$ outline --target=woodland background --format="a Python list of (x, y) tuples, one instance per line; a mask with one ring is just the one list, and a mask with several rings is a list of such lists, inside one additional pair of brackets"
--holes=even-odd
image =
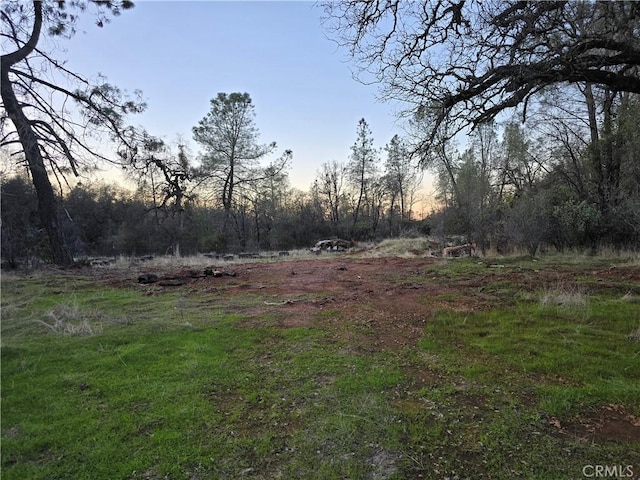
[[(68, 70), (38, 40), (74, 34), (74, 22), (90, 3), (99, 7), (98, 27), (133, 6), (131, 2), (3, 2), (3, 43), (16, 48), (2, 55), (2, 152), (8, 166), (2, 177), (2, 261), (12, 265), (33, 256), (65, 265), (80, 257), (159, 254), (188, 255), (203, 252), (231, 252), (304, 248), (330, 236), (359, 241), (374, 241), (389, 237), (430, 235), (444, 245), (451, 236), (477, 243), (481, 253), (523, 250), (534, 256), (541, 248), (598, 250), (601, 246), (634, 250), (640, 243), (640, 5), (634, 2), (386, 2), (324, 2), (326, 31), (350, 53), (363, 78), (380, 83), (382, 95), (405, 102), (406, 135), (376, 142), (365, 118), (355, 125), (350, 157), (336, 160), (318, 159), (316, 178), (307, 190), (291, 187), (287, 173), (296, 152), (278, 152), (276, 142), (262, 144), (250, 92), (219, 93), (211, 101), (211, 110), (192, 130), (197, 152), (186, 142), (167, 143), (142, 130), (129, 127), (127, 117), (146, 108), (137, 95), (130, 96), (100, 77), (97, 83)], [(100, 182), (69, 183), (68, 179), (106, 163), (123, 168), (135, 188)], [(434, 175), (436, 196), (426, 213), (419, 188), (425, 171)], [(51, 74), (53, 70), (66, 79), (55, 83)]]

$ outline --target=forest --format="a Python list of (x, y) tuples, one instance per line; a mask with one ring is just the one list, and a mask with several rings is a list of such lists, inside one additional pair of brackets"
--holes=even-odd
[[(137, 95), (129, 96), (105, 79), (97, 84), (70, 70), (37, 43), (40, 38), (73, 35), (74, 23), (86, 3), (3, 2), (3, 40), (16, 48), (2, 56), (2, 153), (11, 166), (2, 176), (2, 261), (13, 266), (30, 257), (65, 265), (87, 256), (169, 254), (178, 256), (207, 252), (233, 252), (305, 248), (326, 237), (369, 242), (389, 237), (430, 235), (444, 243), (453, 235), (476, 242), (482, 254), (523, 251), (533, 256), (542, 249), (579, 249), (595, 253), (599, 248), (636, 249), (640, 243), (640, 52), (640, 6), (634, 2), (544, 2), (486, 3), (443, 1), (370, 3), (345, 1), (324, 3), (324, 28), (351, 56), (363, 76), (379, 82), (382, 94), (405, 103), (406, 134), (376, 142), (365, 117), (355, 124), (349, 158), (318, 161), (315, 179), (306, 191), (292, 187), (287, 174), (296, 152), (278, 151), (276, 142), (260, 144), (259, 119), (249, 92), (220, 92), (210, 102), (210, 111), (191, 130), (198, 154), (186, 142), (171, 144), (127, 123), (128, 117), (147, 108)], [(71, 184), (67, 181), (98, 164), (122, 167), (136, 188), (101, 182)], [(134, 5), (130, 2), (93, 2), (101, 9), (96, 21), (100, 27)], [(424, 211), (420, 188), (425, 171), (435, 176), (435, 201)], [(84, 135), (88, 130), (113, 144), (113, 156), (105, 155)], [(46, 73), (57, 69), (67, 80), (56, 83)], [(67, 110), (67, 101), (75, 102), (75, 116)], [(34, 68), (38, 61), (49, 67)]]

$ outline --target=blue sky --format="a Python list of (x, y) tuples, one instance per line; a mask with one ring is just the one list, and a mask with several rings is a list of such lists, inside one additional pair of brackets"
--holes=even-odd
[(377, 87), (364, 85), (354, 80), (346, 52), (327, 38), (320, 22), (321, 10), (311, 2), (284, 2), (152, 1), (138, 0), (134, 9), (125, 12), (103, 28), (95, 27), (85, 17), (77, 35), (65, 44), (70, 66), (86, 75), (101, 73), (111, 82), (128, 91), (140, 89), (149, 106), (147, 112), (133, 118), (133, 122), (170, 142), (180, 135), (192, 144), (192, 151), (195, 155), (199, 150), (192, 140), (191, 129), (209, 110), (209, 100), (221, 92), (249, 92), (255, 105), (256, 121), (263, 143), (277, 141), (279, 153), (292, 148), (294, 155), (290, 176), (293, 186), (307, 191), (321, 163), (333, 160), (346, 161), (355, 140), (358, 120), (364, 117), (372, 130), (376, 147), (383, 147), (394, 134), (404, 132), (394, 116), (397, 106), (376, 101)]

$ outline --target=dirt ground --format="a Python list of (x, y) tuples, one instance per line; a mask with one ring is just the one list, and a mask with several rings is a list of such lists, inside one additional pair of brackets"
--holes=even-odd
[[(476, 270), (456, 273), (440, 268), (443, 262), (459, 261), (463, 259), (446, 260), (439, 258), (362, 258), (337, 255), (329, 258), (232, 264), (217, 264), (207, 268), (223, 273), (221, 277), (205, 275), (204, 270), (195, 268), (178, 270), (146, 268), (141, 265), (129, 271), (107, 277), (112, 284), (136, 283), (139, 273), (155, 273), (159, 280), (147, 287), (156, 291), (180, 288), (192, 293), (224, 293), (233, 296), (243, 294), (265, 297), (263, 304), (241, 312), (257, 320), (264, 316), (275, 317), (281, 327), (314, 326), (326, 309), (342, 322), (360, 324), (371, 333), (358, 341), (358, 347), (368, 349), (392, 349), (414, 344), (422, 335), (425, 322), (438, 311), (474, 312), (514, 303), (514, 296), (533, 297), (543, 289), (576, 285), (575, 270), (565, 269), (504, 268), (504, 265), (478, 260), (481, 273)], [(633, 293), (640, 296), (640, 268), (619, 266), (585, 272), (590, 279), (580, 287), (588, 293), (627, 289), (626, 285), (635, 284), (639, 291)]]
[[(199, 298), (210, 294), (212, 303), (220, 303), (225, 310), (243, 314), (245, 326), (322, 327), (349, 344), (357, 352), (394, 350), (413, 345), (422, 337), (426, 323), (438, 311), (474, 312), (513, 303), (515, 296), (535, 298), (544, 287), (575, 284), (575, 270), (558, 268), (544, 269), (506, 267), (478, 259), (482, 274), (438, 268), (442, 262), (457, 261), (438, 258), (363, 258), (336, 255), (331, 257), (267, 262), (216, 264), (208, 268), (219, 271), (223, 276), (215, 277), (198, 268), (174, 269), (137, 266), (127, 271), (112, 271), (101, 279), (114, 286), (136, 285), (150, 294), (179, 290)], [(640, 442), (640, 420), (626, 412), (623, 407), (608, 405), (597, 411), (587, 412), (571, 425), (557, 425), (558, 432), (588, 441), (626, 439)], [(617, 266), (587, 271), (587, 290), (591, 292), (623, 289), (628, 285), (640, 285), (640, 268)], [(159, 279), (149, 284), (138, 284), (138, 274), (154, 273)], [(423, 378), (426, 372), (416, 372), (416, 382), (433, 380)], [(250, 303), (242, 298), (253, 298)]]
[[(356, 347), (360, 349), (395, 349), (414, 344), (422, 335), (426, 320), (438, 311), (445, 309), (470, 312), (490, 308), (506, 300), (498, 292), (484, 291), (486, 286), (496, 279), (522, 281), (532, 289), (543, 280), (538, 277), (535, 282), (524, 273), (504, 275), (488, 267), (485, 276), (461, 275), (455, 276), (443, 275), (437, 265), (445, 260), (434, 258), (358, 258), (336, 256), (328, 259), (293, 260), (268, 263), (219, 264), (211, 268), (224, 273), (220, 278), (207, 275), (197, 269), (166, 270), (140, 267), (137, 271), (155, 273), (160, 279), (147, 287), (155, 291), (181, 288), (192, 294), (223, 293), (230, 296), (241, 295), (257, 295), (265, 298), (262, 304), (245, 309), (233, 307), (258, 323), (264, 317), (275, 318), (280, 327), (314, 326), (323, 321), (322, 311), (331, 311), (335, 320), (363, 326), (369, 335), (358, 335)], [(136, 282), (137, 275), (127, 278), (113, 278), (111, 283)]]

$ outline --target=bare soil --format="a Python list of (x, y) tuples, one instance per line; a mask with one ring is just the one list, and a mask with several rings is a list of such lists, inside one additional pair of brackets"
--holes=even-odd
[[(211, 296), (211, 303), (219, 302), (230, 312), (243, 313), (243, 326), (302, 327), (320, 327), (329, 331), (337, 338), (347, 341), (355, 351), (366, 352), (395, 350), (414, 345), (422, 337), (425, 325), (438, 311), (474, 312), (512, 304), (516, 296), (532, 296), (547, 287), (576, 284), (575, 268), (526, 269), (485, 263), (481, 273), (455, 273), (450, 269), (439, 269), (441, 262), (456, 261), (436, 258), (361, 258), (349, 256), (336, 256), (332, 258), (280, 261), (268, 263), (222, 264), (212, 267), (230, 275), (215, 277), (195, 269), (173, 270), (141, 267), (126, 271), (109, 270), (99, 274), (101, 280), (113, 286), (136, 286), (151, 295), (181, 289), (188, 295)], [(595, 412), (586, 412), (571, 425), (556, 425), (559, 432), (589, 441), (640, 441), (640, 421), (620, 407), (608, 405)], [(625, 289), (626, 284), (640, 286), (640, 267), (616, 267), (585, 270), (581, 283), (591, 293)], [(137, 284), (137, 277), (143, 273), (156, 273), (162, 281), (147, 285)], [(432, 381), (430, 372), (418, 371), (415, 380), (421, 383)], [(248, 296), (254, 299), (253, 304), (241, 301)]]
[(610, 404), (602, 407), (595, 411), (589, 412), (585, 412), (576, 420), (565, 427), (561, 427), (562, 432), (571, 435), (586, 443), (609, 441), (620, 442), (640, 442), (640, 419), (627, 412), (624, 406), (614, 404)]

